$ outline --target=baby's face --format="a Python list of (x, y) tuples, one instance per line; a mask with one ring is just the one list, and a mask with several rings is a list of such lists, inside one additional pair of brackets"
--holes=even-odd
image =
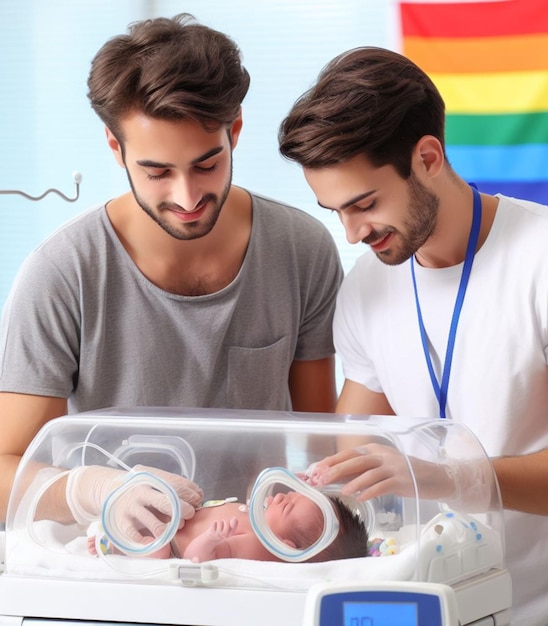
[(296, 546), (301, 549), (313, 544), (319, 537), (323, 529), (324, 524), (323, 515), (318, 505), (302, 494), (292, 491), (288, 493), (279, 493), (266, 499), (265, 520), (272, 531), (278, 538), (295, 543), (295, 538), (304, 536), (309, 538), (307, 546), (300, 545)]

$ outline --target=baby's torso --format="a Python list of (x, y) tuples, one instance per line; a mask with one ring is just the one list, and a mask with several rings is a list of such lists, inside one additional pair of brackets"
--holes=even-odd
[(236, 534), (244, 534), (252, 532), (248, 512), (248, 508), (246, 504), (235, 502), (226, 502), (220, 501), (221, 504), (209, 506), (205, 506), (197, 510), (193, 518), (186, 521), (184, 526), (177, 532), (172, 542), (176, 544), (175, 552), (182, 555), (190, 542), (209, 528), (214, 521), (221, 520), (229, 521), (233, 518), (237, 518), (238, 524)]

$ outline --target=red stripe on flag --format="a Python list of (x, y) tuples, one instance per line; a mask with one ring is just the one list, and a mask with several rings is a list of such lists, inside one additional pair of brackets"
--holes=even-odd
[(482, 37), (516, 35), (531, 33), (548, 33), (548, 9), (546, 0), (501, 0), (482, 2), (422, 3), (400, 3), (400, 9), (403, 36), (436, 37)]

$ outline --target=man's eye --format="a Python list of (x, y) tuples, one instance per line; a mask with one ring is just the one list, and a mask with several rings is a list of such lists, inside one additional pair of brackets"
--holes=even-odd
[(217, 167), (217, 163), (214, 164), (210, 166), (196, 166), (196, 170), (202, 173), (211, 173), (215, 171)]
[(155, 175), (147, 172), (146, 174), (148, 179), (151, 180), (160, 180), (167, 177), (169, 174), (169, 170), (167, 170), (163, 172)]
[(376, 207), (376, 200), (373, 200), (368, 206), (364, 207), (357, 207), (360, 211), (364, 212), (372, 210)]

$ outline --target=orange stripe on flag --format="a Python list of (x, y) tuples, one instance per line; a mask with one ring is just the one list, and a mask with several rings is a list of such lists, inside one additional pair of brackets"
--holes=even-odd
[(536, 34), (502, 37), (478, 38), (447, 38), (403, 37), (403, 53), (428, 73), (472, 73), (479, 72), (548, 70), (548, 34)]

